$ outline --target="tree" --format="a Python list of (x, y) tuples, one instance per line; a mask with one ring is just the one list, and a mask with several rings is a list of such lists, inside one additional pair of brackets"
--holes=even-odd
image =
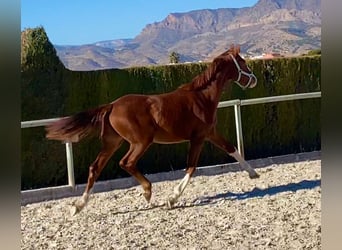
[(308, 52), (308, 55), (321, 55), (321, 49), (314, 49), (316, 50), (312, 50)]
[(179, 62), (180, 55), (177, 53), (173, 51), (172, 51), (169, 56), (169, 62), (172, 64), (180, 63)]

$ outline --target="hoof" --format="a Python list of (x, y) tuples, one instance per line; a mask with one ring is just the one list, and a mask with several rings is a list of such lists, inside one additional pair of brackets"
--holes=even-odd
[(165, 206), (169, 209), (172, 209), (175, 203), (175, 199), (171, 198), (167, 200), (165, 204), (167, 205)]
[(73, 205), (70, 210), (71, 217), (72, 216), (74, 216), (81, 211), (81, 208), (77, 207), (79, 206)]
[(173, 202), (172, 204), (170, 200), (167, 200), (166, 205), (167, 209), (172, 209), (173, 206)]
[(152, 194), (151, 192), (146, 192), (144, 193), (143, 194), (144, 198), (146, 199), (147, 203), (150, 203), (151, 198)]
[(75, 203), (74, 201), (70, 210), (71, 214), (71, 216), (73, 216), (77, 214), (85, 207), (86, 203), (84, 202), (76, 201)]
[(250, 179), (256, 179), (260, 177), (260, 176), (257, 172), (253, 172), (255, 173), (249, 174)]

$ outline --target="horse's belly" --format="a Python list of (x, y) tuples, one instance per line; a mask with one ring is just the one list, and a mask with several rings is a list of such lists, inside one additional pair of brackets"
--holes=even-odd
[(170, 134), (166, 132), (157, 132), (154, 137), (153, 141), (154, 143), (163, 144), (170, 144), (179, 143), (187, 141), (186, 139), (173, 135)]
[(154, 139), (154, 141), (152, 142), (159, 144), (174, 144), (189, 141), (187, 140), (162, 140)]

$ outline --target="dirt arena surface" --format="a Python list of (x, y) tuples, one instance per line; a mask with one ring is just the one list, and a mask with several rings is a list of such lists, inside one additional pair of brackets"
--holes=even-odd
[(173, 209), (169, 210), (163, 204), (180, 180), (157, 182), (153, 183), (152, 207), (147, 206), (139, 186), (125, 189), (93, 194), (86, 208), (74, 217), (70, 216), (71, 204), (78, 198), (74, 197), (51, 201), (29, 204), (21, 207), (21, 249), (235, 249), (321, 249), (321, 161), (317, 159), (287, 164), (273, 164), (256, 170), (261, 175), (259, 179), (249, 179), (247, 172), (232, 172), (211, 176), (198, 176), (194, 177)]

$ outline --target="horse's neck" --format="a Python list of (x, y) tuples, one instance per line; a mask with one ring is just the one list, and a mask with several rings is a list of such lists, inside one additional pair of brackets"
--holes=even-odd
[(221, 95), (223, 91), (224, 81), (221, 79), (215, 79), (210, 82), (210, 84), (208, 84), (207, 88), (201, 90), (202, 93), (206, 100), (212, 103), (217, 106), (218, 103), (220, 99)]

